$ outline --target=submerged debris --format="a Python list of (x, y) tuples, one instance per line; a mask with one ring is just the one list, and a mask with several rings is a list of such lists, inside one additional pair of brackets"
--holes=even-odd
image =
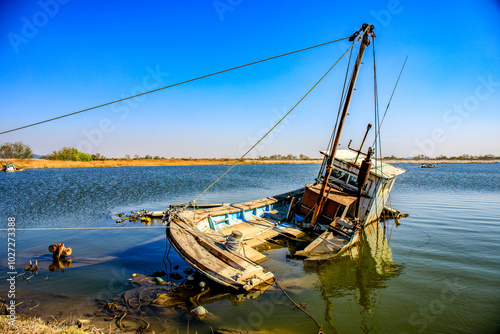
[(183, 278), (179, 273), (175, 272), (174, 272), (170, 274), (170, 278), (174, 279), (175, 280), (181, 280)]
[(208, 313), (208, 311), (202, 306), (197, 306), (189, 312), (190, 314), (199, 319), (203, 319)]
[(160, 271), (157, 271), (150, 275), (153, 277), (162, 277), (167, 275), (168, 274), (164, 271), (162, 270), (158, 270)]
[(54, 260), (58, 260), (67, 256), (70, 256), (72, 253), (72, 248), (66, 247), (65, 247), (64, 243), (60, 243), (58, 244), (54, 244), (49, 246), (48, 248), (49, 252), (53, 254), (53, 258)]
[(116, 215), (110, 216), (114, 219), (120, 217), (120, 219), (116, 219), (116, 223), (118, 224), (126, 222), (127, 220), (130, 222), (135, 222), (140, 221), (145, 224), (149, 225), (154, 218), (159, 219), (163, 219), (167, 211), (150, 211), (143, 209), (136, 212), (131, 210), (131, 214), (120, 213)]

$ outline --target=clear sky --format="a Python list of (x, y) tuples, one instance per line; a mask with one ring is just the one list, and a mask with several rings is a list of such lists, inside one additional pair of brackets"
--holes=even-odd
[[(350, 35), (365, 22), (374, 24), (377, 37), (375, 43), (380, 109), (383, 113), (406, 55), (408, 60), (382, 128), (382, 155), (411, 156), (421, 153), (431, 156), (469, 154), (500, 154), (500, 31), (500, 5), (498, 1), (329, 1), (199, 0), (121, 1), (42, 0), (38, 1), (2, 1), (0, 7), (0, 120), (0, 131), (57, 116), (237, 65)], [(36, 154), (46, 154), (66, 146), (76, 147), (89, 153), (100, 153), (108, 157), (122, 157), (126, 154), (172, 157), (238, 157), (292, 107), (326, 71), (350, 44), (345, 41), (151, 94), (137, 100), (117, 104), (0, 136), (0, 143), (20, 141), (30, 145)], [(346, 63), (342, 62), (325, 80), (251, 156), (291, 153), (319, 157), (318, 150), (325, 149), (333, 127)], [(360, 144), (367, 123), (373, 122), (373, 73), (372, 46), (367, 50), (341, 142), (344, 148), (351, 138), (355, 146)]]

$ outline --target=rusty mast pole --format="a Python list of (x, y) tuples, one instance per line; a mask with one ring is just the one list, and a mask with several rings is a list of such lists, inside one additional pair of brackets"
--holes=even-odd
[(325, 174), (317, 203), (314, 210), (309, 228), (313, 228), (316, 223), (318, 217), (324, 205), (325, 197), (324, 197), (329, 178), (333, 169), (333, 164), (346, 117), (357, 78), (362, 60), (365, 48), (370, 43), (368, 35), (373, 32), (373, 25), (363, 24), (361, 30), (363, 30), (362, 35), (362, 39), (355, 64), (354, 65), (349, 86), (338, 127), (337, 131), (331, 151), (328, 157)]

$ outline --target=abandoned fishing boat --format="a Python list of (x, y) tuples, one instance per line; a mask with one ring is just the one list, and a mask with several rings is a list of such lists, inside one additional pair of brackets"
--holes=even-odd
[(197, 207), (195, 203), (171, 206), (164, 218), (168, 221), (167, 236), (172, 246), (187, 263), (212, 280), (225, 286), (248, 291), (265, 287), (274, 282), (274, 274), (266, 271), (260, 264), (268, 258), (255, 249), (274, 238), (283, 237), (304, 242), (305, 247), (291, 255), (311, 260), (322, 260), (349, 254), (350, 250), (364, 236), (382, 233), (382, 224), (379, 219), (383, 216), (400, 216), (400, 211), (384, 208), (396, 177), (406, 171), (397, 167), (383, 163), (381, 159), (375, 159), (375, 148), (369, 148), (363, 153), (363, 144), (372, 125), (368, 125), (360, 149), (355, 149), (337, 150), (365, 48), (370, 44), (370, 36), (374, 39), (373, 26), (365, 24), (349, 39), (353, 44), (360, 43), (356, 60), (344, 84), (348, 89), (344, 92), (336, 126), (326, 151), (322, 151), (324, 158), (317, 178), (303, 188), (279, 195), (238, 204), (227, 204), (210, 207)]
[(3, 171), (8, 172), (16, 172), (23, 171), (23, 169), (17, 169), (14, 165), (13, 163), (9, 163), (7, 164), (3, 167)]

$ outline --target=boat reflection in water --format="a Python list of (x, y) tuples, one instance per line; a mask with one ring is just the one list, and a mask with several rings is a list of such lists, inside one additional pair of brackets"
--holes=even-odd
[[(304, 261), (304, 272), (309, 273), (315, 273), (318, 279), (314, 287), (319, 293), (325, 304), (324, 318), (332, 327), (339, 322), (335, 315), (335, 301), (350, 296), (354, 299), (359, 310), (360, 326), (363, 332), (373, 332), (377, 323), (374, 308), (377, 304), (377, 290), (385, 288), (385, 284), (388, 280), (401, 274), (404, 268), (402, 264), (394, 264), (392, 257), (392, 252), (389, 245), (389, 241), (386, 237), (386, 229), (379, 224), (373, 224), (378, 227), (372, 233), (363, 235), (361, 242), (351, 249), (349, 255), (326, 261)], [(359, 316), (351, 315), (349, 316), (356, 318)]]

